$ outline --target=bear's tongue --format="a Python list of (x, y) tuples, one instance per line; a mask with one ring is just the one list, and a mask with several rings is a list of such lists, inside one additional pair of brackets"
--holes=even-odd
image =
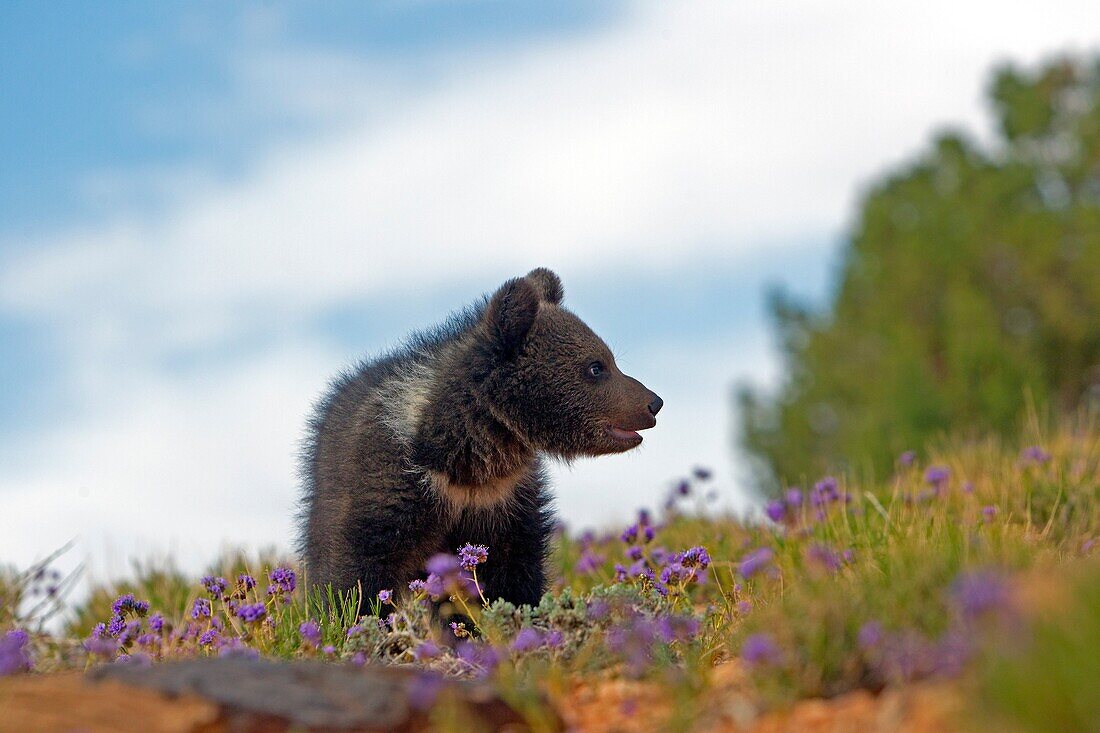
[(622, 440), (633, 440), (641, 437), (638, 432), (634, 431), (626, 430), (612, 426), (610, 429), (611, 434), (615, 437)]

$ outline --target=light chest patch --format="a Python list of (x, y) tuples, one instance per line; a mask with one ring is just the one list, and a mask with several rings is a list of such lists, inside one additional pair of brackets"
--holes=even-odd
[(479, 485), (466, 485), (453, 483), (444, 473), (433, 471), (428, 473), (431, 486), (441, 496), (457, 509), (471, 508), (486, 509), (498, 506), (508, 501), (514, 494), (517, 486), (529, 469), (525, 466), (514, 473)]

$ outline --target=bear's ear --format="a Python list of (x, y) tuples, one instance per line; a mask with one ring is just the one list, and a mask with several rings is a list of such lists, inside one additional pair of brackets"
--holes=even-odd
[(555, 304), (560, 304), (563, 298), (564, 292), (560, 278), (552, 271), (544, 267), (540, 267), (533, 270), (526, 275), (526, 279), (534, 285), (539, 293), (542, 300)]
[(494, 337), (501, 348), (507, 353), (515, 351), (534, 323), (539, 308), (540, 296), (534, 284), (526, 278), (516, 278), (506, 282), (490, 299), (485, 312), (485, 318)]

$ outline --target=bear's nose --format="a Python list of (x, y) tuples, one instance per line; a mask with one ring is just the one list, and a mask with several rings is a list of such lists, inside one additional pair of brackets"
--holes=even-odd
[(658, 395), (654, 394), (653, 399), (648, 405), (648, 409), (651, 415), (656, 416), (657, 414), (663, 406), (663, 400)]

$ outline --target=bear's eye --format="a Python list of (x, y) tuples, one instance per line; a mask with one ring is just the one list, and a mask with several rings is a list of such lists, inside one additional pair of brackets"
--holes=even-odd
[(593, 377), (599, 377), (604, 373), (605, 369), (604, 365), (600, 361), (595, 361), (588, 365), (587, 370), (588, 374)]

